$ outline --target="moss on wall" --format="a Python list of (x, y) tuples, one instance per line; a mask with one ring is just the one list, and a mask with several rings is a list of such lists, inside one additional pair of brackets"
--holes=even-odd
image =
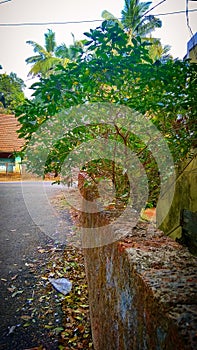
[(96, 350), (108, 349), (113, 350), (142, 350), (149, 349), (154, 350), (158, 349), (177, 350), (186, 349), (190, 350), (195, 349), (197, 345), (196, 329), (197, 323), (195, 310), (196, 290), (196, 277), (197, 259), (191, 257), (190, 253), (178, 244), (158, 231), (149, 231), (149, 224), (138, 226), (132, 233), (131, 237), (122, 242), (118, 242), (102, 247), (84, 250), (89, 288), (90, 308), (94, 346)]
[[(85, 265), (88, 282), (91, 325), (95, 350), (193, 350), (197, 348), (197, 337), (196, 333), (197, 325), (196, 308), (197, 292), (196, 288), (197, 276), (197, 258), (191, 255), (187, 249), (155, 228), (151, 223), (140, 222), (133, 229), (129, 219), (121, 224), (113, 225), (113, 229), (128, 232), (122, 239), (110, 244), (97, 247), (84, 249)], [(85, 228), (92, 228), (93, 232), (96, 226), (103, 226), (103, 235), (108, 234), (107, 225), (109, 221), (107, 215), (87, 213), (87, 203), (85, 200), (80, 224)], [(78, 184), (85, 199), (93, 201), (94, 207), (94, 188), (83, 187), (84, 179), (82, 175)], [(88, 229), (87, 236), (92, 233)]]
[[(178, 238), (179, 240), (182, 236), (182, 226), (181, 219), (184, 208), (193, 212), (197, 212), (197, 152), (195, 152), (195, 155), (192, 161), (188, 160), (186, 164), (183, 164), (181, 169), (177, 177), (174, 197), (170, 208), (168, 214), (160, 226), (160, 229), (167, 235), (168, 235), (174, 239)], [(169, 183), (168, 190), (164, 195), (157, 208), (157, 222), (162, 215), (163, 208), (169, 207), (169, 203), (171, 202), (172, 191), (171, 193), (170, 181)]]

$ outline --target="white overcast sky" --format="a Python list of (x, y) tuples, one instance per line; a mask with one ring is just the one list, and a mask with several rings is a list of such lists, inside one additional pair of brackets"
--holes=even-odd
[[(107, 10), (119, 18), (124, 5), (124, 0), (12, 0), (4, 3), (5, 0), (0, 0), (0, 63), (4, 69), (0, 71), (8, 73), (14, 72), (25, 81), (26, 85), (30, 86), (33, 81), (26, 77), (31, 67), (25, 63), (25, 59), (33, 55), (33, 48), (25, 42), (28, 40), (32, 40), (42, 45), (44, 44), (44, 33), (46, 33), (48, 28), (53, 30), (56, 34), (56, 40), (59, 45), (64, 42), (68, 45), (72, 43), (72, 38), (71, 33), (74, 33), (76, 39), (82, 39), (84, 32), (99, 25), (99, 23), (66, 24), (62, 25), (28, 26), (1, 26), (1, 24), (10, 23), (24, 23), (79, 21), (101, 19), (101, 14), (103, 10)], [(162, 28), (155, 31), (154, 36), (160, 38), (163, 44), (167, 44), (171, 46), (171, 54), (175, 57), (183, 58), (187, 50), (187, 43), (190, 38), (190, 33), (187, 25), (185, 13), (163, 16), (159, 16), (163, 24)], [(167, 0), (151, 12), (153, 14), (162, 14), (167, 12), (171, 12), (185, 10), (186, 4), (186, 0)], [(194, 34), (197, 30), (197, 12), (189, 13), (189, 22)], [(197, 9), (197, 1), (189, 1), (189, 9)], [(152, 0), (151, 7), (162, 1), (160, 0)], [(27, 97), (30, 94), (26, 90)]]

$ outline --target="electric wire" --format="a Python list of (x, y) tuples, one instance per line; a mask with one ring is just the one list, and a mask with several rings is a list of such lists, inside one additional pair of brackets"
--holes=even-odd
[(0, 5), (4, 3), (12, 1), (13, 0), (2, 0), (4, 1), (0, 1)]
[[(53, 25), (59, 25), (76, 24), (91, 23), (98, 22), (102, 22), (105, 20), (101, 19), (96, 19), (92, 20), (88, 20), (72, 21), (63, 21), (45, 22), (31, 22), (13, 23), (0, 23), (0, 26), (3, 27), (23, 26), (34, 26)], [(170, 15), (181, 14), (185, 13), (185, 10), (179, 10), (181, 11), (177, 11), (162, 13), (154, 14), (155, 17), (162, 16)], [(188, 13), (197, 12), (197, 9), (190, 9), (192, 10), (188, 10)], [(120, 20), (122, 19), (120, 18), (119, 18)]]
[(191, 36), (195, 35), (194, 34), (190, 25), (189, 18), (189, 2), (190, 1), (186, 0), (186, 10), (185, 8), (186, 16), (187, 26), (190, 32)]
[[(31, 26), (35, 26), (56, 25), (61, 25), (76, 24), (103, 22), (103, 19), (93, 19), (95, 20), (90, 20), (70, 21), (64, 21), (44, 22), (32, 22), (12, 23), (0, 23), (0, 27), (14, 27)], [(185, 13), (187, 26), (190, 33), (190, 37), (193, 38), (194, 36), (192, 29), (190, 25), (189, 17), (189, 13), (197, 12), (197, 9), (189, 9), (189, 1), (197, 1), (197, 0), (186, 0), (186, 6), (185, 10), (176, 11), (154, 14), (152, 15), (156, 17), (171, 15), (181, 14)], [(162, 0), (144, 13), (143, 17), (144, 17), (154, 9), (162, 4), (168, 0)], [(0, 0), (0, 5), (4, 3), (12, 1), (13, 0), (2, 0), (1, 2)], [(197, 54), (195, 46), (195, 41), (194, 44), (194, 53), (197, 59)], [(121, 20), (120, 17), (119, 20)]]
[(163, 3), (167, 1), (168, 0), (163, 0), (161, 1), (157, 4), (153, 6), (153, 7), (149, 9), (144, 13), (142, 17), (144, 17), (150, 12), (157, 7)]
[[(185, 10), (179, 10), (181, 11), (177, 11), (162, 13), (156, 14), (153, 16), (164, 16), (168, 15), (181, 14), (185, 13)], [(189, 11), (188, 9), (188, 13), (197, 12), (197, 9), (190, 9)]]

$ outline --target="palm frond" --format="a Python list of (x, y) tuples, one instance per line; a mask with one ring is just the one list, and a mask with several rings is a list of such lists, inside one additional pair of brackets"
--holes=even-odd
[(44, 47), (33, 41), (29, 40), (30, 41), (26, 41), (26, 43), (32, 46), (33, 46), (33, 51), (36, 53), (43, 53), (43, 55), (46, 51)]
[(153, 16), (150, 17), (152, 18), (144, 18), (144, 20), (135, 28), (135, 32), (142, 36), (147, 35), (153, 32), (156, 28), (160, 28), (162, 26), (162, 22), (157, 18)]
[(48, 29), (48, 33), (43, 34), (45, 35), (45, 47), (47, 52), (50, 53), (54, 53), (55, 49), (57, 45), (55, 39), (55, 33), (50, 29)]
[(134, 35), (137, 35), (144, 36), (151, 33), (155, 28), (157, 28), (161, 27), (162, 23), (159, 19), (154, 17), (153, 15), (145, 16), (144, 16), (151, 4), (151, 2), (140, 2), (140, 0), (125, 0), (125, 4), (124, 8), (122, 12), (122, 20), (121, 20), (123, 24), (125, 29)]
[(63, 43), (62, 44), (56, 47), (55, 52), (55, 56), (61, 58), (68, 58), (69, 56), (69, 48), (65, 45), (67, 44)]
[(34, 64), (34, 65), (31, 69), (28, 75), (33, 77), (41, 75), (44, 77), (45, 77), (49, 76), (53, 69), (57, 64), (61, 62), (59, 58), (54, 57), (50, 57), (50, 58), (40, 61)]
[(25, 62), (28, 64), (33, 64), (43, 60), (43, 57), (40, 55), (34, 55), (36, 56), (32, 56), (26, 59)]

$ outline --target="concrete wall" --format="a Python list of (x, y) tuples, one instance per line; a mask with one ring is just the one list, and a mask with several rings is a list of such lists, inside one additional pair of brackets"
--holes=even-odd
[[(197, 212), (197, 152), (195, 149), (195, 154), (192, 160), (188, 159), (178, 172), (176, 183), (175, 195), (174, 196), (173, 201), (168, 214), (161, 225), (160, 224), (160, 229), (167, 235), (173, 238), (181, 238), (182, 234), (181, 216), (183, 209), (187, 209), (193, 212)], [(157, 220), (162, 214), (163, 208), (169, 205), (171, 198), (170, 182), (167, 190), (157, 208)]]
[[(197, 349), (197, 317), (196, 308), (197, 292), (196, 288), (197, 278), (197, 258), (191, 255), (187, 250), (172, 239), (164, 235), (160, 230), (156, 230), (152, 224), (142, 222), (132, 229), (129, 220), (114, 228), (118, 230), (124, 230), (127, 234), (117, 242), (95, 248), (84, 249), (85, 263), (89, 289), (89, 299), (92, 331), (95, 350), (187, 350)], [(100, 222), (103, 226), (103, 234), (108, 233), (104, 228), (109, 219), (108, 215), (105, 222), (104, 215), (89, 214), (85, 213), (88, 204), (84, 202), (84, 212), (81, 216), (81, 226), (94, 229)], [(85, 198), (94, 201), (93, 188), (83, 188), (83, 177), (78, 184)]]
[(17, 157), (11, 156), (13, 157), (5, 158), (0, 158), (0, 173), (3, 174), (8, 174), (12, 173), (19, 174), (21, 173), (21, 159), (18, 155)]
[(175, 242), (157, 233), (146, 232), (146, 239), (144, 239), (145, 229), (139, 227), (135, 231), (135, 235), (127, 242), (121, 242), (98, 248), (85, 250), (86, 271), (89, 285), (89, 298), (93, 338), (95, 350), (161, 350), (171, 350), (196, 349), (197, 345), (196, 328), (197, 324), (196, 311), (196, 273), (197, 263), (195, 259)]
[(191, 62), (197, 63), (197, 31), (192, 37), (187, 44), (187, 53), (186, 58), (190, 58), (191, 60)]

